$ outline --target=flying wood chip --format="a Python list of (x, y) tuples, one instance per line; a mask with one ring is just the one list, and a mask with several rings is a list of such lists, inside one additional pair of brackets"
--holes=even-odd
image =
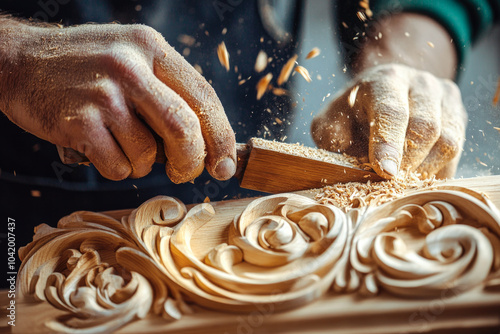
[(307, 82), (311, 82), (312, 80), (309, 73), (307, 69), (302, 66), (299, 65), (295, 67), (295, 71), (299, 73)]
[(306, 59), (309, 59), (317, 57), (320, 53), (321, 52), (319, 48), (315, 47), (307, 54)]
[(268, 73), (267, 75), (261, 78), (257, 84), (256, 88), (257, 90), (257, 100), (260, 100), (267, 90), (270, 82), (271, 81), (273, 76), (272, 73)]
[(230, 67), (229, 58), (229, 54), (226, 47), (224, 42), (223, 42), (218, 45), (217, 52), (218, 57), (221, 64), (226, 70), (227, 71), (229, 71)]
[(277, 80), (277, 85), (281, 85), (286, 82), (289, 78), (295, 65), (298, 56), (294, 54), (287, 62), (283, 67)]

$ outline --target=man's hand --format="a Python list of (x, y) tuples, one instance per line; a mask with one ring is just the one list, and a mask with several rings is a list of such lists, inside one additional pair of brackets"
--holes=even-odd
[(312, 135), (317, 145), (322, 148), (358, 156), (368, 156), (370, 162), (377, 173), (387, 179), (397, 175), (399, 170), (416, 170), (424, 176), (452, 177), (455, 172), (464, 142), (467, 117), (458, 87), (451, 80), (438, 78), (427, 72), (396, 64), (386, 64), (370, 68), (359, 74), (348, 88), (336, 97), (329, 107), (314, 119), (312, 125)]
[(202, 172), (204, 167), (217, 179), (228, 179), (234, 174), (236, 157), (235, 137), (220, 102), (213, 89), (200, 74), (185, 61), (154, 29), (141, 25), (87, 25), (65, 28), (30, 26), (16, 22), (9, 26), (9, 20), (3, 20), (0, 27), (2, 38), (16, 40), (11, 44), (5, 43), (0, 54), (0, 68), (3, 72), (0, 87), (0, 109), (17, 125), (39, 137), (61, 146), (72, 148), (85, 154), (104, 177), (114, 180), (142, 177), (149, 173), (155, 160), (157, 147), (151, 129), (162, 138), (167, 159), (166, 170), (171, 180), (177, 183), (192, 180)]
[(400, 12), (363, 26), (368, 30), (361, 48), (350, 58), (349, 66), (356, 77), (348, 88), (334, 100), (330, 106), (314, 119), (312, 126), (312, 135), (318, 146), (329, 150), (344, 152), (357, 156), (367, 156), (375, 171), (384, 178), (391, 178), (401, 170), (416, 170), (426, 177), (434, 175), (441, 178), (452, 177), (459, 161), (464, 141), (467, 118), (458, 87), (450, 79), (455, 77), (458, 56), (452, 38), (441, 24), (430, 17), (418, 13)]

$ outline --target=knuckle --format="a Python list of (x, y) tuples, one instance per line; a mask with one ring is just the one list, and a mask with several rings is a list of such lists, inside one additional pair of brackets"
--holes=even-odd
[(113, 43), (108, 50), (102, 52), (99, 56), (99, 61), (103, 66), (105, 68), (110, 68), (114, 69), (117, 67), (121, 67), (121, 64), (126, 61), (127, 57), (125, 56), (128, 52), (125, 46), (117, 43)]
[(433, 91), (439, 88), (438, 81), (438, 80), (435, 76), (428, 72), (426, 72), (420, 71), (414, 78), (414, 84), (418, 85), (419, 88), (428, 91)]
[(147, 63), (145, 56), (132, 48), (125, 45), (114, 45), (100, 55), (100, 63), (107, 69), (110, 76), (116, 78), (121, 79), (126, 78), (125, 83), (140, 81), (143, 75), (143, 71), (141, 70)]
[(435, 142), (439, 137), (441, 133), (441, 124), (437, 120), (418, 117), (410, 119), (408, 131), (420, 140), (417, 141), (424, 142)]
[(134, 24), (136, 25), (131, 25), (129, 29), (129, 33), (135, 41), (139, 43), (144, 45), (148, 45), (156, 43), (165, 43), (164, 37), (157, 31), (153, 28), (148, 26), (139, 24)]
[(95, 94), (95, 100), (101, 107), (114, 109), (118, 108), (122, 99), (122, 93), (120, 89), (117, 84), (116, 84), (110, 80), (103, 80), (97, 83)]

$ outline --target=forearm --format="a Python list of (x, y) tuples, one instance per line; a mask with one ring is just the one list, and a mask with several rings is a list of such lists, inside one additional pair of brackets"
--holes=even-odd
[(22, 48), (23, 43), (27, 40), (27, 37), (30, 33), (30, 26), (27, 22), (6, 16), (0, 16), (0, 110), (12, 120), (14, 117), (12, 114), (12, 108), (8, 107), (9, 102), (12, 101), (13, 94), (16, 90), (16, 83), (20, 74), (18, 68), (20, 60), (19, 57), (19, 53)]
[(423, 15), (412, 13), (400, 13), (389, 17), (379, 22), (370, 22), (370, 27), (377, 28), (369, 32), (362, 43), (359, 52), (349, 60), (354, 75), (372, 66), (389, 63), (398, 63), (429, 72), (439, 77), (451, 79), (455, 78), (457, 63), (457, 52), (449, 34), (445, 28), (432, 18)]

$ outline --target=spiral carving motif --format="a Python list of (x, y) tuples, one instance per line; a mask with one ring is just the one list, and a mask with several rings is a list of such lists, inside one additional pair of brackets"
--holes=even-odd
[(77, 212), (60, 220), (56, 229), (45, 225), (38, 226), (33, 242), (19, 250), (23, 262), (19, 272), (18, 288), (21, 296), (47, 302), (72, 316), (48, 320), (45, 324), (52, 331), (71, 333), (77, 329), (82, 333), (109, 332), (150, 314), (155, 314), (167, 320), (175, 320), (192, 311), (186, 301), (219, 310), (244, 311), (271, 304), (275, 310), (301, 306), (323, 295), (330, 288), (339, 293), (357, 291), (365, 296), (376, 295), (381, 289), (401, 297), (432, 297), (449, 290), (459, 293), (482, 284), (490, 291), (500, 291), (500, 216), (497, 209), (484, 197), (467, 189), (453, 188), (418, 193), (381, 206), (355, 209), (345, 213), (334, 206), (320, 204), (309, 198), (294, 194), (281, 194), (255, 199), (239, 211), (236, 217), (230, 215), (229, 204), (220, 203), (213, 206), (206, 203), (187, 209), (179, 200), (165, 196), (153, 198), (120, 219), (115, 219), (108, 215), (89, 212)]

